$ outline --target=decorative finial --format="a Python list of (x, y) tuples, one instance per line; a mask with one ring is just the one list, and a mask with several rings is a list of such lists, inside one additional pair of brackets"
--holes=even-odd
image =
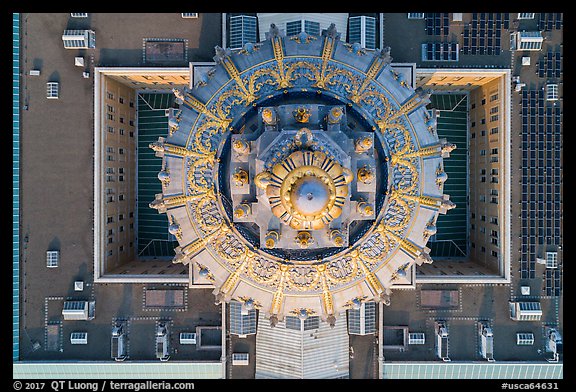
[(275, 314), (271, 315), (269, 319), (270, 321), (270, 327), (274, 328), (277, 324), (278, 323), (278, 319), (277, 315), (273, 315)]
[(271, 126), (276, 125), (278, 120), (277, 115), (274, 109), (270, 108), (264, 108), (261, 113), (261, 116), (264, 123)]
[(392, 62), (392, 58), (390, 55), (390, 51), (391, 51), (390, 47), (386, 47), (376, 51), (375, 54), (377, 56), (386, 64), (390, 64)]
[(310, 110), (304, 107), (298, 107), (297, 109), (293, 111), (293, 115), (296, 121), (300, 123), (306, 123), (308, 122), (311, 115)]
[(229, 48), (224, 49), (217, 45), (216, 47), (215, 45), (215, 55), (213, 59), (217, 64), (221, 63), (224, 59), (230, 56), (231, 52)]
[(375, 177), (373, 170), (366, 165), (365, 165), (359, 169), (357, 175), (358, 180), (363, 183), (366, 184), (370, 184), (374, 181)]
[(270, 27), (269, 34), (269, 38), (272, 39), (278, 37), (282, 37), (282, 33), (279, 29), (275, 24), (271, 24)]
[(184, 102), (184, 94), (180, 89), (174, 88), (172, 90), (176, 98), (176, 103), (181, 104)]
[(330, 327), (333, 328), (335, 327), (336, 319), (336, 317), (332, 314), (330, 314), (327, 318), (327, 320), (326, 320)]
[(322, 36), (336, 40), (340, 39), (340, 36), (341, 34), (337, 32), (336, 27), (334, 23), (331, 23), (329, 27), (324, 31), (322, 32)]

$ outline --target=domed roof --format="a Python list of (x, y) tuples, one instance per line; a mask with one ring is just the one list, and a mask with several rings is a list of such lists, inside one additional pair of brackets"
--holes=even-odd
[[(273, 325), (290, 313), (298, 315), (301, 309), (309, 309), (308, 315), (320, 315), (327, 320), (347, 309), (354, 298), (362, 297), (362, 301), (388, 301), (391, 290), (398, 282), (394, 274), (412, 276), (407, 269), (428, 256), (426, 222), (433, 221), (453, 205), (443, 193), (443, 184), (437, 184), (436, 168), (440, 167), (452, 146), (440, 143), (436, 132), (431, 132), (426, 123), (428, 95), (398, 80), (391, 68), (389, 50), (370, 51), (341, 41), (332, 28), (318, 36), (286, 36), (274, 27), (265, 41), (239, 49), (218, 51), (218, 60), (211, 77), (193, 89), (175, 93), (181, 102), (180, 127), (169, 134), (162, 148), (163, 167), (173, 168), (170, 190), (165, 187), (152, 206), (177, 217), (182, 233), (174, 262), (202, 262), (213, 277), (216, 298), (227, 302), (239, 298), (253, 298)], [(225, 196), (240, 190), (225, 183), (233, 169), (230, 165), (234, 151), (230, 147), (232, 135), (239, 135), (252, 144), (266, 128), (272, 133), (297, 132), (301, 125), (290, 130), (279, 128), (281, 112), (276, 113), (278, 118), (258, 128), (256, 119), (259, 108), (312, 102), (339, 106), (354, 117), (356, 132), (372, 137), (377, 181), (383, 186), (373, 192), (375, 200), (365, 202), (374, 208), (371, 216), (361, 216), (351, 198), (373, 184), (362, 183), (354, 178), (363, 163), (339, 158), (322, 152), (323, 142), (320, 137), (302, 143), (302, 151), (292, 152), (290, 145), (274, 145), (269, 151), (279, 151), (279, 158), (267, 167), (247, 149), (237, 164), (248, 172), (249, 186), (258, 181), (276, 227), (266, 227), (268, 222), (249, 223), (265, 234), (291, 222), (285, 233), (290, 233), (289, 242), (293, 243), (296, 234), (310, 230), (329, 231), (338, 227), (343, 217), (353, 215), (365, 224), (354, 239), (344, 230), (349, 246), (334, 248), (334, 242), (315, 236), (320, 253), (331, 248), (334, 252), (314, 259), (284, 257), (279, 249), (269, 249), (244, 237), (244, 226), (234, 220), (233, 212), (239, 203)], [(348, 125), (347, 121), (326, 123), (327, 111), (313, 114), (307, 121), (323, 122), (324, 127), (311, 129), (320, 133), (343, 132)], [(354, 151), (354, 140), (350, 138), (344, 143)], [(309, 250), (296, 249), (293, 254), (297, 256)], [(279, 229), (279, 243), (287, 239)], [(159, 179), (167, 179), (166, 174), (159, 174)]]
[(294, 183), (290, 192), (290, 198), (293, 206), (299, 213), (305, 216), (314, 216), (320, 214), (324, 215), (327, 211), (324, 211), (330, 200), (330, 191), (328, 186), (325, 182), (313, 175), (305, 175)]

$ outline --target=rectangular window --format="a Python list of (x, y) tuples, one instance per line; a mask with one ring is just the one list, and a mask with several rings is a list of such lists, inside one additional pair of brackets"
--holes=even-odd
[(123, 214), (119, 214), (118, 216), (118, 220), (120, 221), (124, 219), (124, 215)]
[(123, 155), (124, 153), (124, 148), (119, 148), (118, 152), (119, 152), (120, 155)]
[(486, 135), (486, 131), (484, 130), (481, 131), (481, 136), (485, 136)]
[(114, 113), (114, 107), (110, 105), (107, 105), (107, 108), (108, 112), (113, 113)]
[(475, 139), (475, 133), (473, 133), (475, 132), (471, 133), (471, 139)]
[(119, 177), (118, 175), (118, 179), (121, 183), (122, 182), (124, 181), (124, 176), (120, 175)]
[(481, 247), (481, 252), (485, 253), (486, 250), (484, 246)]
[(109, 250), (107, 254), (109, 255), (107, 256), (112, 256), (113, 255), (113, 251), (111, 250)]
[(535, 15), (535, 13), (518, 13), (518, 19), (534, 19)]
[(110, 92), (107, 92), (107, 98), (111, 100), (114, 99), (114, 94)]
[(119, 97), (119, 103), (122, 104), (124, 103), (124, 98), (123, 97)]
[(499, 106), (495, 106), (490, 109), (490, 114), (494, 114), (498, 113), (499, 108), (497, 107)]
[(106, 172), (108, 174), (114, 174), (115, 170), (113, 167), (107, 167)]
[(318, 22), (311, 21), (305, 20), (304, 23), (304, 30), (307, 34), (312, 35), (320, 35), (320, 23)]
[(482, 120), (481, 118), (481, 124), (484, 125), (485, 125), (486, 121), (484, 117)]
[(114, 243), (113, 242), (113, 238), (112, 237), (108, 237), (108, 244)]
[(109, 182), (114, 182), (114, 176), (108, 175), (106, 177), (106, 181)]
[(125, 196), (122, 194), (120, 194), (118, 198), (120, 200), (118, 201), (123, 201), (125, 200)]
[(498, 121), (499, 117), (499, 115), (497, 114), (495, 115), (491, 115), (490, 120), (491, 122)]
[(130, 137), (134, 137), (134, 132), (130, 131), (129, 134)]
[(47, 98), (50, 99), (58, 99), (59, 95), (59, 83), (57, 82), (48, 82), (47, 85)]
[(236, 16), (231, 16), (229, 22), (230, 27), (229, 36), (229, 44), (231, 49), (241, 49), (247, 42), (254, 43), (258, 42), (256, 33), (257, 27), (257, 19), (255, 16), (241, 15)]
[(473, 211), (471, 214), (471, 219), (475, 219), (475, 214)]
[(498, 253), (495, 251), (491, 251), (491, 255), (496, 258), (498, 257)]
[(498, 224), (498, 220), (497, 217), (491, 217), (490, 219), (490, 223), (498, 225), (496, 224)]
[(121, 174), (124, 174), (124, 168), (122, 167), (120, 167), (118, 171), (120, 175)]
[(108, 195), (107, 198), (107, 202), (114, 202), (114, 196), (112, 195)]
[(492, 94), (490, 97), (490, 102), (493, 102), (498, 100), (498, 93), (494, 93), (496, 94)]
[(119, 228), (119, 232), (123, 232), (124, 230), (124, 226), (120, 226)]
[(132, 212), (131, 213), (130, 211), (129, 216), (131, 219), (134, 215), (134, 213)]
[(517, 333), (517, 345), (533, 345), (534, 343), (534, 334), (532, 333)]
[(481, 221), (485, 222), (486, 220), (486, 216), (482, 215), (481, 216)]
[(480, 195), (479, 197), (479, 201), (481, 202), (485, 202), (486, 198), (485, 195)]
[(110, 153), (114, 153), (115, 149), (114, 151), (114, 147), (108, 146), (107, 148), (107, 152)]
[(408, 19), (424, 19), (425, 14), (423, 13), (408, 13)]
[(113, 115), (109, 113), (107, 113), (107, 119), (113, 121), (114, 121), (114, 115)]
[(349, 18), (349, 43), (359, 43), (363, 47), (370, 49), (375, 49), (376, 45), (376, 20), (374, 17), (366, 16), (355, 16)]
[(130, 100), (129, 105), (132, 109), (134, 106), (134, 102), (132, 101), (131, 102)]
[(498, 177), (491, 177), (491, 183), (496, 183), (494, 184), (498, 183)]
[(130, 120), (129, 123), (130, 126), (134, 126), (134, 121), (132, 120)]
[(480, 154), (481, 156), (485, 156), (486, 154), (486, 150), (480, 150)]
[(491, 149), (491, 154), (494, 155), (498, 154), (498, 148), (495, 148)]
[(302, 30), (302, 22), (303, 21), (300, 20), (296, 21), (286, 22), (286, 35), (288, 36), (295, 35), (299, 34)]
[(498, 134), (498, 127), (493, 127), (495, 128), (491, 128), (490, 132), (491, 136), (493, 134)]
[(122, 245), (120, 246), (119, 247), (119, 252), (123, 252), (124, 250), (124, 246)]
[(481, 176), (480, 182), (483, 183), (487, 182), (486, 181), (486, 177), (485, 176)]
[(114, 218), (112, 217), (107, 217), (107, 223), (112, 223), (114, 222)]
[(107, 127), (108, 132), (113, 134), (114, 132), (114, 127), (110, 126)]
[(476, 123), (473, 121), (472, 120), (471, 127), (475, 127)]
[(486, 101), (486, 99), (482, 99), (481, 104), (484, 105), (485, 105)]
[(119, 121), (120, 123), (124, 123), (124, 117), (119, 117)]

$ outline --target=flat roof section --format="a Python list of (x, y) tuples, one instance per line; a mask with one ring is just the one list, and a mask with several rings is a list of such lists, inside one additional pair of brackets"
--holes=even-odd
[(456, 207), (444, 215), (439, 215), (437, 219), (437, 234), (426, 244), (431, 250), (430, 254), (433, 259), (440, 258), (467, 257), (467, 197), (468, 193), (467, 182), (467, 153), (468, 149), (467, 136), (467, 114), (468, 98), (466, 94), (432, 94), (429, 108), (440, 110), (440, 114), (437, 120), (437, 131), (439, 139), (446, 138), (448, 142), (456, 144), (457, 148), (450, 153), (450, 158), (444, 160), (444, 170), (449, 177), (444, 184), (444, 193), (450, 195), (450, 200), (455, 203)]
[(149, 208), (149, 203), (154, 200), (155, 194), (162, 193), (162, 187), (157, 175), (162, 169), (162, 159), (156, 157), (154, 151), (149, 148), (149, 144), (158, 140), (159, 135), (165, 137), (168, 133), (168, 118), (165, 114), (165, 109), (172, 107), (175, 96), (171, 93), (138, 93), (137, 112), (137, 187), (137, 219), (138, 257), (171, 257), (175, 256), (174, 249), (179, 244), (168, 231), (168, 220), (166, 214), (159, 214), (156, 210)]

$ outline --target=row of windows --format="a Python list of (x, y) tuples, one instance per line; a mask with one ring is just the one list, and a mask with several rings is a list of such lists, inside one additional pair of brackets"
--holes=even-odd
[[(497, 177), (491, 177), (491, 179), (490, 183), (492, 183), (497, 184), (499, 181)], [(487, 182), (486, 181), (486, 176), (481, 176), (480, 178), (480, 182), (483, 183)]]
[[(494, 196), (490, 198), (490, 203), (494, 204), (498, 204), (498, 198)], [(479, 197), (479, 201), (482, 202), (486, 202), (486, 196), (484, 195), (480, 195)]]
[[(107, 195), (107, 202), (114, 202), (115, 200), (115, 196), (113, 195)], [(121, 194), (119, 195), (118, 196), (118, 201), (124, 201), (125, 199), (125, 195)]]
[[(112, 216), (108, 216), (107, 219), (107, 223), (114, 223), (114, 217)], [(120, 221), (124, 219), (124, 214), (119, 214), (118, 216), (118, 220)], [(130, 212), (129, 215), (130, 218), (132, 218), (134, 217), (134, 213), (132, 212)]]
[[(111, 113), (107, 113), (107, 119), (111, 121), (116, 121), (116, 117), (112, 114)], [(125, 121), (124, 117), (119, 117), (119, 121), (120, 123), (124, 123)], [(134, 120), (129, 120), (129, 124), (130, 126), (134, 126)]]
[[(126, 249), (125, 248), (123, 245), (120, 245), (118, 249), (120, 254), (122, 252)], [(109, 256), (113, 256), (114, 253), (112, 249), (109, 249), (107, 255)], [(130, 242), (129, 245), (130, 248), (134, 247), (133, 246), (133, 242)], [(110, 241), (109, 243), (111, 243)]]
[[(108, 231), (108, 235), (111, 236), (115, 235), (114, 234), (114, 229), (109, 229)], [(119, 226), (118, 231), (120, 232), (124, 232), (124, 226)], [(129, 228), (132, 229), (133, 229), (134, 225), (133, 223), (130, 223)]]
[[(496, 217), (490, 217), (490, 223), (493, 224), (498, 225), (498, 218)], [(486, 221), (486, 217), (485, 215), (481, 215), (480, 219), (483, 223), (484, 222)], [(471, 212), (471, 216), (470, 217), (471, 219), (475, 219), (475, 217), (476, 217), (474, 212)]]
[[(495, 128), (491, 128), (490, 133), (490, 135), (498, 134), (499, 130), (498, 127), (493, 127)], [(477, 133), (473, 132), (471, 134), (471, 139), (475, 139), (476, 138), (476, 134)], [(486, 131), (484, 130), (483, 129), (480, 133), (481, 136), (486, 136)]]
[[(491, 252), (491, 256), (497, 258), (498, 258), (498, 252), (493, 250)], [(480, 249), (482, 253), (484, 253), (486, 252), (486, 248), (483, 246), (482, 245)], [(474, 242), (471, 242), (471, 247), (474, 248), (476, 247)]]
[[(107, 175), (106, 178), (106, 182), (115, 182), (115, 176), (113, 175)], [(125, 178), (124, 179), (124, 175), (118, 175), (118, 181), (120, 182), (124, 182)]]
[[(108, 154), (109, 153), (113, 153), (115, 152), (115, 148), (111, 146), (107, 146), (106, 150)], [(124, 155), (126, 150), (123, 148), (118, 148), (118, 152), (120, 155)]]
[[(115, 132), (115, 128), (112, 126), (107, 126), (107, 129), (109, 133), (114, 134)], [(121, 128), (119, 130), (119, 134), (121, 135), (125, 135), (125, 130)], [(134, 137), (134, 132), (132, 131), (130, 131), (129, 134), (130, 137)], [(133, 125), (132, 123), (131, 125)]]
[[(111, 100), (114, 100), (115, 97), (113, 93), (108, 91), (107, 92), (107, 98)], [(119, 98), (118, 96), (118, 101), (120, 104), (124, 104), (125, 100), (124, 97), (120, 96)], [(134, 102), (131, 100), (129, 103), (129, 107), (133, 108), (134, 106)], [(108, 105), (108, 111), (113, 112), (114, 112), (114, 108), (110, 109), (111, 107), (112, 106)]]

